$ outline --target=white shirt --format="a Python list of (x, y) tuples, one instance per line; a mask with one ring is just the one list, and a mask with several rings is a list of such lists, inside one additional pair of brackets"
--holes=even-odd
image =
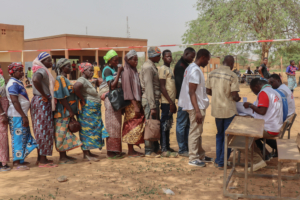
[(284, 84), (280, 84), (282, 85), (277, 89), (284, 93), (287, 99), (288, 107), (288, 116), (289, 116), (295, 113), (295, 102), (292, 91)]
[[(263, 119), (265, 122), (264, 128), (266, 132), (267, 131), (272, 132), (279, 133), (281, 128), (283, 124), (283, 110), (282, 99), (280, 95), (280, 94), (270, 87), (266, 87), (260, 92), (264, 91), (267, 95), (269, 99), (269, 106), (265, 115), (261, 115), (255, 112), (254, 113), (254, 118), (261, 119)], [(257, 106), (258, 98), (255, 105)], [(259, 97), (259, 93), (257, 96)]]
[(193, 83), (198, 85), (196, 91), (195, 91), (197, 102), (199, 109), (206, 109), (209, 105), (209, 100), (206, 93), (205, 83), (205, 79), (203, 74), (199, 66), (194, 63), (192, 63), (186, 68), (180, 94), (178, 104), (178, 106), (182, 107), (183, 110), (193, 110), (194, 108), (191, 101), (189, 93), (189, 83)]
[(7, 97), (9, 101), (9, 107), (7, 112), (7, 116), (10, 117), (21, 117), (21, 116), (12, 103), (12, 101), (10, 97), (10, 95), (18, 96), (18, 100), (20, 103), (22, 109), (26, 116), (28, 116), (28, 111), (30, 107), (30, 102), (25, 88), (22, 82), (12, 77), (7, 84), (6, 89)]

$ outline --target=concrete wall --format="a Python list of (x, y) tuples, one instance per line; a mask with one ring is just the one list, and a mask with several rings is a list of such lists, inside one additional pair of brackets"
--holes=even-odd
[[(24, 40), (24, 26), (16, 25), (0, 24), (0, 51), (15, 50), (23, 50)], [(5, 30), (5, 34), (2, 34), (2, 29)]]

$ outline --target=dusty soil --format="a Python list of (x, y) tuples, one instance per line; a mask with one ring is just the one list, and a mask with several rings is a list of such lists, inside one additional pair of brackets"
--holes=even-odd
[[(35, 164), (37, 154), (36, 151), (32, 152), (26, 160), (31, 163), (29, 171), (19, 172), (15, 171), (5, 172), (0, 172), (0, 199), (86, 199), (170, 199), (174, 200), (211, 199), (225, 199), (222, 194), (223, 172), (214, 167), (213, 164), (209, 164), (204, 168), (199, 168), (188, 165), (188, 158), (157, 158), (153, 159), (145, 158), (127, 158), (120, 160), (112, 160), (106, 159), (106, 152), (105, 147), (101, 152), (97, 149), (92, 151), (100, 156), (101, 160), (97, 163), (82, 162), (82, 149), (78, 148), (69, 152), (69, 155), (76, 157), (78, 160), (78, 164), (68, 165), (61, 165), (57, 168), (52, 169), (38, 168)], [(266, 179), (262, 178), (249, 178), (249, 193), (257, 195), (277, 195), (277, 180)], [(203, 144), (208, 156), (215, 157), (215, 140), (216, 128), (214, 119), (210, 114), (210, 108), (209, 106), (205, 120), (203, 139)], [(295, 197), (299, 195), (300, 191), (300, 180), (296, 181), (282, 181), (282, 196)], [(238, 193), (243, 193), (244, 178), (233, 178), (229, 186), (231, 192)], [(248, 101), (254, 102), (256, 98), (247, 85), (241, 85), (240, 97), (248, 97)], [(292, 130), (291, 139), (295, 140), (300, 127), (299, 120), (299, 116), (295, 122)], [(174, 124), (171, 133), (171, 147), (178, 151)], [(300, 87), (295, 90), (295, 98), (297, 107), (296, 112), (300, 113)], [(295, 164), (283, 164), (283, 175), (289, 174), (287, 169), (295, 168)], [(163, 194), (162, 188), (169, 188), (176, 194), (173, 196)], [(264, 169), (259, 172), (271, 174), (277, 174), (277, 169)], [(68, 181), (60, 183), (56, 179), (62, 175), (67, 176)], [(52, 160), (56, 163), (58, 162), (58, 153), (54, 148)], [(273, 159), (267, 164), (273, 166), (277, 166), (277, 159)], [(127, 145), (123, 143), (123, 151), (127, 153)], [(30, 88), (27, 92), (32, 96)], [(244, 171), (240, 166), (239, 171)], [(142, 148), (140, 152), (145, 151)], [(241, 160), (243, 163), (243, 156)]]

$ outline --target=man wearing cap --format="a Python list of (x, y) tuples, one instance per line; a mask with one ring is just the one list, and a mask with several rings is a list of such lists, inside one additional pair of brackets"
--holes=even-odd
[[(148, 51), (148, 60), (142, 65), (141, 70), (140, 77), (143, 96), (142, 94), (142, 105), (144, 109), (145, 119), (149, 119), (150, 115), (155, 119), (160, 120), (159, 111), (159, 102), (161, 95), (160, 88), (160, 84), (159, 80), (158, 71), (155, 64), (159, 62), (161, 58), (161, 50), (157, 47), (150, 47)], [(161, 157), (157, 153), (159, 150), (159, 145), (158, 141), (149, 141), (145, 140), (145, 157)]]

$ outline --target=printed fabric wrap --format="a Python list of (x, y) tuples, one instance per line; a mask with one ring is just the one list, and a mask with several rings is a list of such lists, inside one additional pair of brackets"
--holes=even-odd
[(81, 130), (79, 131), (80, 139), (82, 143), (82, 147), (81, 145), (82, 150), (87, 150), (99, 148), (103, 147), (104, 145), (103, 139), (108, 137), (108, 134), (105, 128), (102, 120), (101, 111), (101, 104), (96, 102), (91, 101), (86, 99), (86, 104), (82, 107), (82, 111), (81, 112), (78, 116), (78, 121), (80, 122), (81, 126)]
[(9, 124), (11, 136), (12, 144), (13, 161), (20, 161), (20, 163), (23, 163), (25, 158), (37, 147), (36, 141), (32, 136), (30, 131), (30, 127), (23, 127), (23, 121), (22, 117), (9, 117)]

